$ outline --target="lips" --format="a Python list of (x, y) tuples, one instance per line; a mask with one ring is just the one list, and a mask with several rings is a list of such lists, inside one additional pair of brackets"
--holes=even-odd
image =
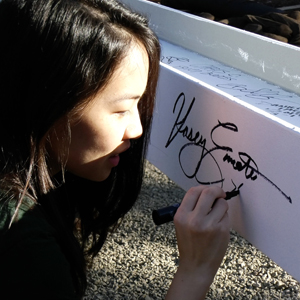
[(121, 157), (117, 154), (118, 155), (114, 155), (110, 157), (109, 156), (109, 161), (113, 167), (115, 167), (119, 164), (120, 158)]
[(120, 158), (119, 154), (120, 154), (126, 151), (130, 148), (130, 142), (126, 144), (123, 148), (118, 151), (118, 153), (114, 154), (113, 155), (109, 157), (109, 160), (113, 167), (117, 166), (119, 164)]

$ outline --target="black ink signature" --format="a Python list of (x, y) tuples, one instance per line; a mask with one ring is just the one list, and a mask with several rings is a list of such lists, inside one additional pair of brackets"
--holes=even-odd
[(168, 57), (162, 56), (161, 58), (161, 62), (165, 63), (170, 65), (171, 64), (177, 61), (184, 62), (189, 62), (189, 59), (187, 58), (181, 57), (183, 58), (172, 56), (166, 56)]
[(234, 180), (231, 180), (233, 185), (234, 185), (234, 189), (230, 191), (227, 191), (226, 194), (226, 198), (224, 199), (230, 199), (238, 195), (239, 195), (240, 191), (240, 189), (243, 185), (243, 183), (242, 183), (237, 187), (233, 181)]
[[(260, 172), (257, 164), (251, 156), (245, 152), (238, 152), (238, 159), (234, 159), (229, 153), (233, 153), (233, 149), (226, 145), (221, 145), (215, 141), (214, 135), (218, 130), (227, 131), (238, 132), (238, 126), (229, 122), (222, 122), (218, 121), (218, 124), (212, 128), (210, 135), (210, 139), (214, 147), (207, 149), (207, 141), (201, 133), (186, 125), (190, 113), (195, 102), (195, 96), (186, 109), (186, 101), (184, 93), (180, 93), (175, 102), (173, 109), (173, 114), (177, 113), (176, 119), (173, 126), (165, 147), (169, 147), (178, 134), (187, 139), (188, 143), (184, 144), (179, 151), (178, 157), (180, 166), (184, 174), (188, 178), (193, 178), (200, 184), (216, 184), (220, 183), (223, 187), (224, 178), (219, 164), (215, 157), (218, 151), (224, 152), (223, 161), (229, 163), (233, 169), (244, 174), (244, 179), (254, 181), (260, 176), (275, 188), (279, 192), (292, 204), (292, 199), (285, 193), (273, 182), (266, 176)], [(209, 160), (217, 166), (218, 174), (214, 180), (208, 181), (202, 181), (198, 179), (199, 171), (204, 161), (208, 161)], [(182, 161), (185, 155), (185, 151), (191, 147), (194, 149), (198, 150), (198, 161), (193, 171), (189, 173), (182, 164)]]
[(215, 66), (211, 65), (203, 66), (190, 64), (192, 65), (184, 66), (179, 66), (178, 68), (183, 70), (186, 71), (191, 72), (198, 73), (202, 75), (209, 75), (209, 76), (224, 80), (230, 81), (234, 81), (238, 79), (241, 75), (239, 74), (232, 74), (232, 73)]
[(254, 89), (250, 89), (244, 84), (233, 84), (230, 83), (226, 84), (217, 84), (216, 86), (220, 88), (221, 89), (228, 89), (230, 90), (242, 92), (245, 96), (245, 97), (262, 100), (269, 100), (274, 99), (281, 100), (285, 101), (294, 98), (293, 95), (282, 95), (280, 91), (276, 90), (278, 91), (268, 88)]
[[(241, 77), (241, 74), (232, 74), (232, 70), (228, 71), (213, 65), (206, 65), (188, 64), (190, 65), (177, 66), (177, 68), (186, 71), (196, 73), (203, 75), (207, 75), (220, 79), (229, 81), (236, 80), (240, 77)], [(161, 58), (161, 62), (171, 65), (175, 62), (182, 62), (187, 63), (190, 61), (189, 59), (184, 57), (168, 56), (162, 56)]]
[(300, 107), (293, 106), (291, 105), (273, 104), (268, 104), (272, 107), (268, 108), (267, 106), (266, 110), (267, 110), (272, 114), (276, 116), (277, 115), (282, 114), (287, 115), (290, 117), (299, 117), (300, 115)]

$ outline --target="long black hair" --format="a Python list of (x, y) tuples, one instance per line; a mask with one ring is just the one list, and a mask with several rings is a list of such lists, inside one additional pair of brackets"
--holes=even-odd
[[(57, 230), (57, 239), (72, 267), (73, 279), (79, 295), (83, 295), (86, 285), (84, 252), (95, 256), (102, 246), (110, 229), (115, 227), (119, 221), (133, 205), (139, 193), (142, 181), (144, 161), (148, 142), (159, 70), (160, 49), (158, 39), (149, 28), (147, 19), (140, 15), (131, 11), (115, 0), (1, 0), (0, 5), (0, 103), (0, 188), (16, 200), (16, 212), (24, 196), (29, 197), (39, 204), (48, 220)], [(143, 130), (142, 137), (131, 142), (131, 148), (123, 154), (119, 165), (112, 172), (107, 180), (99, 183), (76, 177), (64, 170), (70, 138), (70, 123), (74, 117), (109, 81), (114, 71), (130, 49), (133, 43), (141, 43), (147, 51), (149, 62), (148, 82), (145, 93), (139, 103), (139, 108)], [(62, 166), (61, 172), (55, 177), (51, 176), (48, 151), (50, 136), (57, 124), (61, 124), (61, 146), (59, 158)], [(76, 239), (73, 232), (78, 229)], [(87, 242), (92, 236), (92, 243)]]

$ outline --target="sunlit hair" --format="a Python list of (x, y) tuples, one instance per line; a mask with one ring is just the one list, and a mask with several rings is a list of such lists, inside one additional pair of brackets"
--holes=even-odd
[[(0, 99), (1, 103), (0, 116), (0, 178), (1, 190), (11, 197), (17, 200), (17, 208), (23, 196), (30, 197), (42, 206), (49, 220), (61, 235), (58, 239), (64, 252), (72, 267), (79, 294), (83, 293), (85, 286), (84, 262), (79, 253), (85, 252), (95, 255), (103, 244), (110, 228), (115, 226), (136, 201), (142, 182), (144, 160), (149, 138), (159, 67), (160, 48), (157, 38), (148, 27), (147, 20), (142, 16), (132, 12), (116, 1), (110, 0), (2, 0), (0, 4)], [(131, 48), (136, 42), (144, 47), (149, 57), (149, 68), (148, 81), (145, 93), (140, 101), (139, 108), (143, 130), (143, 135), (140, 139), (132, 141), (132, 147), (122, 155), (121, 162), (106, 181), (97, 183), (78, 178), (63, 171), (67, 158), (70, 139), (70, 123), (81, 114), (82, 109), (93, 97), (106, 86), (115, 70)], [(62, 172), (54, 178), (51, 174), (49, 162), (50, 137), (57, 136), (61, 145), (57, 159), (61, 162)], [(73, 236), (74, 225), (80, 226), (81, 248)], [(86, 249), (88, 237), (93, 236), (91, 247)]]

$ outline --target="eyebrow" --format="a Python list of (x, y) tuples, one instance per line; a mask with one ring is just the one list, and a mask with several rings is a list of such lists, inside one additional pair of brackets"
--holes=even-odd
[(112, 103), (128, 100), (139, 100), (143, 95), (142, 93), (142, 95), (126, 94), (118, 98), (114, 98), (109, 101)]

